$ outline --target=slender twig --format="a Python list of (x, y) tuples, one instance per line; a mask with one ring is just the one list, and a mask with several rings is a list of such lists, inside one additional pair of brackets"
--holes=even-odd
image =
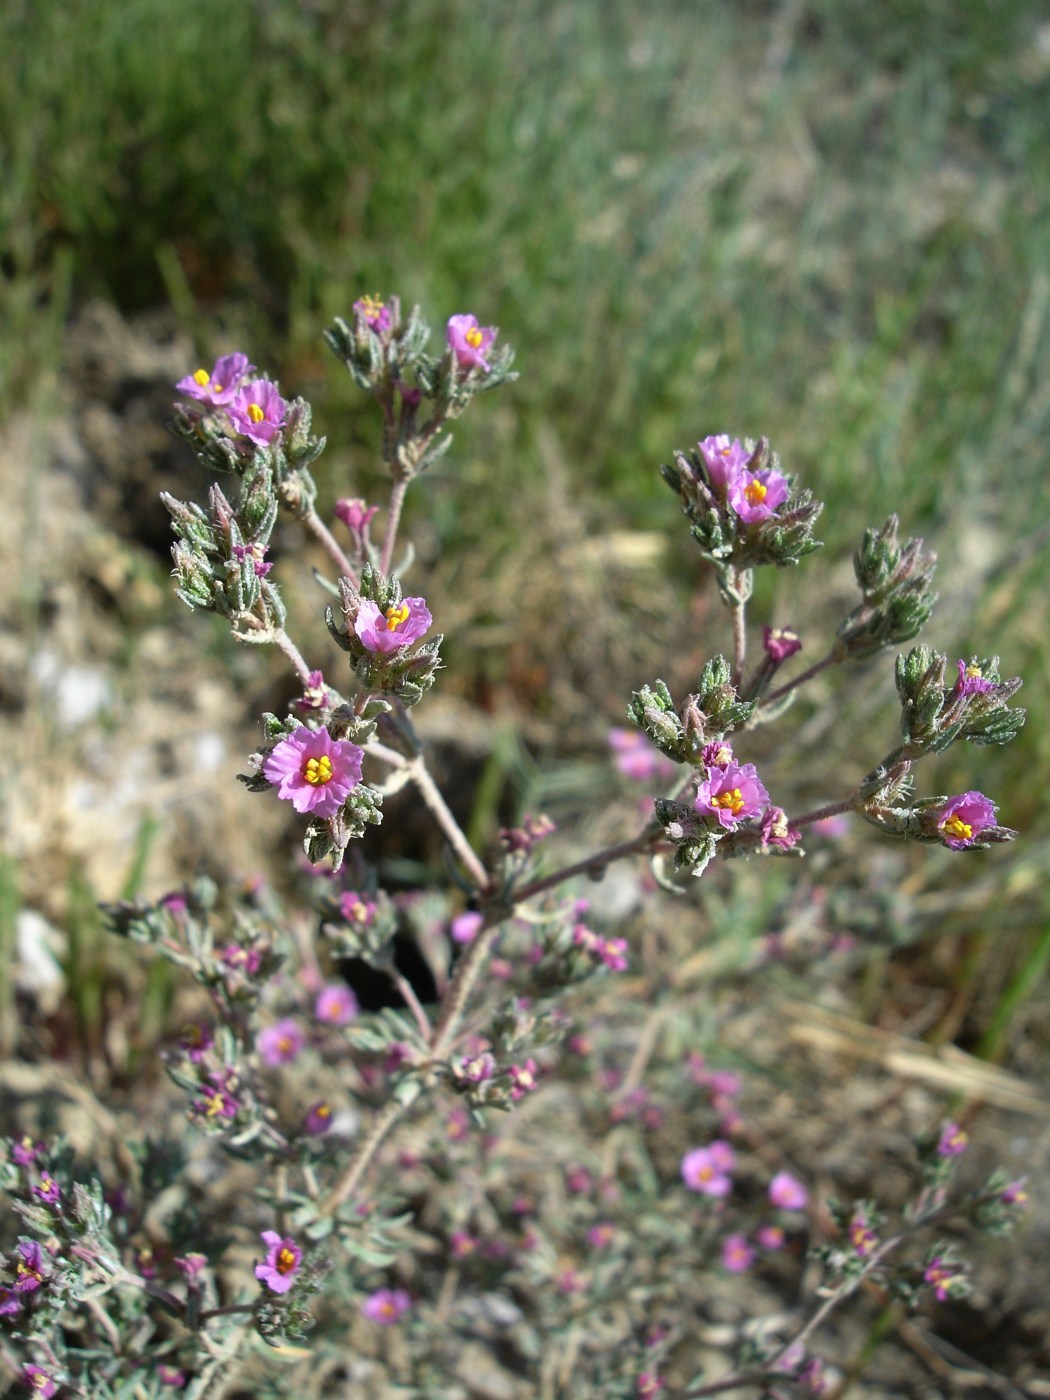
[(796, 827), (814, 823), (829, 817), (854, 810), (855, 797), (841, 801), (828, 804), (797, 817), (789, 818), (788, 825)]
[(312, 506), (302, 518), (303, 522), (319, 541), (342, 576), (348, 578), (355, 589), (358, 585), (358, 577), (349, 559), (322, 519)]
[(731, 610), (734, 648), (733, 683), (737, 688), (741, 684), (746, 656), (746, 612), (747, 598), (741, 594), (734, 603)]
[(384, 577), (388, 575), (393, 554), (404, 501), (409, 481), (409, 477), (398, 477), (393, 483), (387, 515), (386, 526), (380, 564), (380, 570)]
[(659, 840), (663, 833), (657, 828), (648, 825), (643, 831), (633, 838), (601, 850), (572, 864), (533, 881), (516, 891), (514, 897), (516, 902), (521, 902), (579, 875), (597, 875), (609, 864), (634, 854), (640, 854)]
[(303, 684), (307, 686), (310, 682), (311, 670), (296, 646), (283, 628), (273, 630), (272, 637), (277, 646), (285, 653)]
[(831, 665), (845, 659), (834, 649), (822, 658), (797, 676), (763, 697), (762, 706), (768, 705), (781, 698), (809, 680)]
[(391, 979), (410, 1010), (418, 1028), (423, 1036), (428, 1039), (431, 1033), (431, 1026), (425, 1010), (419, 1000), (410, 982), (396, 968), (388, 969)]

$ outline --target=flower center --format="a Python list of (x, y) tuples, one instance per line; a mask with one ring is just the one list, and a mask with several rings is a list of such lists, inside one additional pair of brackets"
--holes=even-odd
[(396, 1310), (394, 1304), (388, 1300), (384, 1300), (380, 1305), (379, 1310), (382, 1316), (386, 1319), (394, 1319), (396, 1316)]
[(954, 815), (941, 824), (941, 830), (947, 835), (957, 839), (970, 840), (973, 834), (972, 826), (963, 821), (958, 815)]
[(733, 788), (712, 796), (711, 803), (714, 807), (730, 811), (733, 815), (737, 815), (744, 807), (744, 801), (740, 788)]
[(320, 786), (328, 783), (334, 775), (334, 770), (330, 759), (327, 755), (323, 755), (319, 758), (309, 757), (304, 767), (302, 775), (306, 782), (314, 786)]
[(385, 305), (378, 295), (375, 296), (367, 295), (361, 298), (361, 306), (364, 314), (367, 320), (372, 321), (378, 319), (385, 309)]
[(262, 407), (255, 403), (249, 403), (247, 410), (247, 416), (253, 424), (257, 424), (265, 418), (265, 413)]
[(42, 1283), (43, 1277), (40, 1271), (28, 1263), (24, 1259), (19, 1261), (16, 1272), (19, 1279), (33, 1280), (38, 1283)]
[(400, 606), (388, 608), (385, 614), (387, 631), (395, 631), (408, 620), (410, 613), (407, 604), (401, 602)]
[(209, 374), (205, 369), (201, 368), (194, 373), (193, 378), (200, 388), (204, 388), (208, 385), (210, 378)]
[(476, 349), (481, 346), (483, 338), (482, 331), (477, 327), (468, 329), (465, 335), (465, 340), (472, 348)]
[(711, 1165), (705, 1164), (698, 1169), (697, 1176), (698, 1180), (702, 1182), (707, 1182), (712, 1180), (715, 1175), (714, 1169)]
[(754, 506), (761, 505), (767, 494), (767, 487), (757, 479), (753, 479), (746, 487), (744, 491), (744, 495), (750, 505)]
[(216, 1091), (205, 1099), (205, 1113), (208, 1118), (214, 1118), (223, 1114), (225, 1107), (225, 1097), (220, 1091)]
[(285, 1246), (279, 1252), (276, 1259), (275, 1264), (276, 1269), (279, 1274), (285, 1275), (291, 1272), (296, 1267), (296, 1261), (294, 1253)]

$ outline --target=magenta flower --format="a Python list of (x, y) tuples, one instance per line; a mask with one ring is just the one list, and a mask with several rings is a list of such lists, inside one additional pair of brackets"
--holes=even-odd
[(183, 1030), (178, 1042), (178, 1050), (193, 1063), (201, 1063), (214, 1043), (214, 1035), (211, 1027), (205, 1023), (189, 1023)]
[(41, 1245), (35, 1240), (20, 1240), (16, 1247), (20, 1258), (17, 1264), (14, 1285), (15, 1290), (20, 1293), (32, 1292), (40, 1288), (44, 1281), (45, 1275), (44, 1257)]
[(450, 1234), (449, 1241), (452, 1258), (463, 1259), (471, 1256), (477, 1251), (478, 1241), (472, 1234), (462, 1229), (455, 1229)]
[(727, 1270), (733, 1273), (745, 1273), (751, 1267), (755, 1257), (755, 1250), (743, 1234), (737, 1233), (728, 1236), (723, 1243), (722, 1254), (722, 1263)]
[(28, 1364), (23, 1368), (22, 1379), (34, 1396), (46, 1398), (55, 1395), (57, 1388), (57, 1384), (49, 1373), (34, 1364)]
[(327, 1132), (331, 1126), (332, 1118), (332, 1110), (327, 1101), (323, 1100), (311, 1106), (304, 1119), (304, 1131), (309, 1134), (318, 1136)]
[(14, 1315), (22, 1310), (22, 1304), (15, 1293), (8, 1286), (0, 1285), (0, 1316)]
[(276, 385), (266, 379), (255, 379), (242, 386), (227, 406), (228, 415), (236, 431), (262, 447), (269, 444), (283, 425), (287, 414), (287, 403), (281, 396)]
[(333, 739), (326, 728), (314, 730), (301, 725), (291, 736), (279, 742), (267, 756), (262, 767), (263, 775), (278, 788), (278, 797), (291, 801), (297, 813), (312, 813), (321, 818), (334, 817), (361, 778), (363, 750), (352, 742)]
[(186, 1372), (178, 1368), (162, 1363), (156, 1367), (156, 1374), (161, 1384), (181, 1389), (186, 1385), (188, 1377)]
[(789, 826), (786, 814), (782, 808), (769, 806), (763, 815), (761, 826), (762, 841), (763, 847), (773, 847), (781, 849), (790, 849), (801, 840), (801, 832), (798, 828)]
[(709, 1147), (693, 1149), (682, 1158), (680, 1172), (687, 1189), (716, 1198), (722, 1198), (728, 1195), (732, 1188), (730, 1173), (735, 1165), (735, 1154), (729, 1144), (717, 1139)]
[(611, 972), (621, 972), (627, 970), (628, 966), (627, 952), (629, 946), (626, 939), (619, 937), (600, 939), (597, 950), (600, 959)]
[(460, 314), (450, 317), (446, 329), (446, 341), (453, 352), (460, 368), (469, 370), (479, 368), (488, 373), (491, 367), (484, 357), (498, 334), (497, 327), (482, 328), (473, 314)]
[(32, 1165), (44, 1154), (45, 1149), (44, 1144), (40, 1142), (34, 1143), (30, 1136), (26, 1135), (16, 1142), (12, 1142), (11, 1153), (12, 1159), (19, 1165), (25, 1167)]
[(338, 1026), (346, 1025), (357, 1016), (359, 1009), (357, 999), (352, 990), (344, 983), (328, 983), (318, 992), (315, 1004), (315, 1013), (318, 1019), (324, 1022)]
[(366, 295), (353, 303), (353, 311), (362, 316), (371, 330), (381, 335), (391, 328), (393, 321), (391, 309), (377, 296)]
[(968, 1134), (954, 1122), (949, 1122), (943, 1127), (936, 1150), (938, 1157), (947, 1158), (959, 1156), (966, 1152), (968, 1144)]
[(1004, 1206), (1015, 1206), (1023, 1210), (1028, 1204), (1028, 1194), (1026, 1190), (1027, 1178), (1020, 1178), (1009, 1183), (1003, 1190), (999, 1199)]
[(284, 1018), (259, 1032), (256, 1038), (256, 1048), (266, 1064), (272, 1066), (294, 1062), (306, 1044), (306, 1038), (301, 1028), (293, 1018)]
[(783, 1210), (803, 1210), (808, 1203), (808, 1193), (806, 1187), (789, 1173), (784, 1170), (773, 1177), (769, 1187), (769, 1199), (774, 1206)]
[(479, 911), (464, 911), (454, 917), (450, 925), (450, 934), (453, 941), (459, 944), (466, 944), (472, 942), (484, 924), (484, 917)]
[(460, 1060), (457, 1070), (458, 1078), (468, 1083), (476, 1084), (484, 1082), (491, 1078), (496, 1071), (496, 1063), (492, 1054), (486, 1051), (464, 1057)]
[(234, 545), (231, 552), (234, 558), (240, 564), (247, 560), (251, 562), (255, 576), (259, 578), (266, 577), (273, 568), (273, 563), (265, 561), (266, 546), (258, 542), (248, 545)]
[(855, 1254), (862, 1259), (868, 1258), (874, 1251), (877, 1245), (877, 1236), (870, 1226), (864, 1213), (858, 1210), (851, 1219), (848, 1228), (849, 1239)]
[[(923, 1281), (933, 1287), (936, 1299), (942, 1302), (959, 1292), (958, 1283), (962, 1279), (959, 1267), (939, 1256), (933, 1256), (923, 1275)], [(965, 1286), (961, 1291), (965, 1292)]]
[(393, 1290), (382, 1288), (369, 1295), (362, 1303), (361, 1312), (365, 1318), (381, 1326), (393, 1326), (411, 1308), (411, 1299), (408, 1293), (402, 1289)]
[(231, 1091), (236, 1085), (236, 1076), (232, 1070), (226, 1069), (209, 1074), (203, 1086), (205, 1091), (192, 1105), (194, 1112), (200, 1117), (207, 1120), (235, 1119), (239, 1110), (239, 1103)]
[(195, 373), (180, 380), (175, 386), (178, 391), (197, 400), (215, 407), (225, 406), (231, 402), (244, 380), (254, 369), (247, 356), (239, 351), (219, 358), (210, 374), (203, 368), (198, 369)]
[(370, 925), (375, 915), (377, 907), (376, 902), (354, 891), (346, 891), (340, 897), (339, 907), (342, 918), (351, 924), (363, 927)]
[(40, 1183), (32, 1188), (32, 1194), (44, 1203), (50, 1205), (57, 1205), (61, 1199), (61, 1190), (52, 1177), (46, 1172), (41, 1175)]
[(323, 673), (319, 670), (313, 670), (309, 674), (303, 690), (303, 694), (295, 703), (296, 709), (302, 713), (321, 710), (325, 708), (328, 703), (328, 689), (324, 680)]
[(727, 493), (729, 504), (739, 517), (747, 523), (758, 522), (770, 518), (787, 499), (789, 492), (788, 483), (784, 476), (770, 467), (753, 473), (745, 469), (741, 470), (729, 484)]
[(356, 536), (362, 536), (378, 510), (377, 506), (368, 507), (362, 498), (339, 498), (334, 507), (334, 515)]
[(595, 1249), (603, 1249), (613, 1242), (615, 1234), (614, 1226), (606, 1221), (592, 1226), (588, 1229), (586, 1238), (589, 1244)]
[(756, 1231), (756, 1239), (763, 1249), (773, 1252), (782, 1248), (785, 1240), (785, 1233), (783, 1228), (779, 1226), (766, 1224), (759, 1227)]
[(173, 1261), (188, 1282), (195, 1283), (202, 1273), (208, 1262), (207, 1258), (204, 1254), (197, 1252), (191, 1252), (184, 1256), (176, 1257)]
[(978, 791), (971, 791), (951, 797), (936, 815), (936, 825), (945, 845), (952, 849), (963, 849), (973, 845), (979, 838), (984, 829), (995, 824), (997, 807), (988, 798)]
[(279, 1294), (287, 1293), (292, 1287), (301, 1263), (302, 1253), (298, 1245), (289, 1237), (283, 1237), (274, 1231), (261, 1231), (261, 1237), (267, 1248), (267, 1255), (263, 1262), (255, 1266), (254, 1275), (272, 1291)]
[(657, 1375), (650, 1372), (644, 1372), (638, 1376), (636, 1392), (639, 1400), (652, 1400), (663, 1392), (665, 1388), (664, 1384)]
[(734, 755), (730, 744), (724, 740), (710, 742), (704, 746), (701, 755), (703, 765), (708, 768), (727, 769), (734, 761)]
[(538, 1069), (534, 1059), (528, 1058), (523, 1066), (514, 1065), (510, 1066), (511, 1091), (510, 1095), (512, 1100), (516, 1101), (535, 1090), (538, 1084)]
[(749, 459), (749, 454), (738, 439), (730, 440), (727, 434), (706, 437), (698, 445), (713, 486), (718, 493), (724, 496), (740, 471), (744, 469)]
[(388, 654), (410, 645), (422, 638), (431, 625), (432, 617), (422, 597), (404, 598), (399, 604), (388, 607), (383, 613), (372, 600), (362, 600), (355, 619), (355, 632), (362, 643), (370, 652)]
[(699, 786), (694, 806), (699, 813), (716, 815), (722, 827), (732, 830), (742, 821), (758, 816), (769, 800), (768, 793), (759, 779), (754, 764), (739, 765), (732, 763), (723, 770), (709, 770), (707, 777)]
[(980, 669), (976, 662), (968, 663), (960, 658), (957, 663), (958, 671), (958, 677), (953, 691), (954, 695), (967, 695), (990, 692), (996, 689), (995, 683), (984, 678)]
[(773, 628), (766, 625), (763, 629), (763, 646), (767, 656), (778, 665), (802, 649), (802, 644), (796, 633), (790, 629)]

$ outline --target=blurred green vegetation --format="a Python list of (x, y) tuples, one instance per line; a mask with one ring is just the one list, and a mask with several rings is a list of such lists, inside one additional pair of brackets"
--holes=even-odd
[[(20, 403), (55, 377), (63, 318), (88, 295), (109, 296), (127, 313), (170, 302), (202, 352), (239, 343), (315, 404), (335, 462), (366, 457), (378, 429), (320, 348), (320, 328), (367, 289), (420, 302), (434, 322), (470, 309), (517, 346), (520, 381), (461, 428), (457, 466), (415, 508), (437, 545), (458, 547), (463, 588), (490, 576), (545, 492), (542, 443), (555, 443), (571, 496), (592, 526), (667, 530), (676, 514), (654, 466), (708, 432), (765, 433), (828, 505), (822, 531), (835, 560), (891, 509), (939, 548), (946, 607), (929, 640), (950, 650), (1002, 653), (1004, 674), (1023, 673), (1038, 716), (1003, 756), (954, 752), (939, 770), (945, 787), (989, 786), (1010, 825), (1045, 833), (1049, 733), (1039, 713), (1046, 688), (1046, 438), (1050, 425), (1050, 19), (1038, 0), (792, 0), (727, 4), (709, 0), (519, 0), (513, 7), (470, 0), (249, 0), (219, 8), (202, 0), (8, 0), (0, 15), (0, 396)], [(1046, 943), (1032, 933), (1031, 956), (1041, 968)], [(377, 489), (366, 465), (355, 485)]]

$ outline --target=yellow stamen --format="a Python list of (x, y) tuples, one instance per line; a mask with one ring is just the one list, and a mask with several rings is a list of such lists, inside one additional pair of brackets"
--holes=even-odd
[(253, 424), (257, 424), (265, 418), (265, 412), (258, 404), (250, 403), (247, 409), (247, 416)]
[(982, 672), (979, 666), (973, 663), (972, 663), (966, 667), (965, 676), (968, 678), (983, 678)]
[(296, 1262), (295, 1256), (290, 1249), (282, 1248), (277, 1257), (275, 1264), (276, 1271), (280, 1274), (284, 1275), (292, 1271), (295, 1267)]
[(371, 319), (379, 316), (385, 308), (385, 306), (378, 293), (373, 296), (368, 294), (361, 298), (361, 303), (362, 309), (367, 319)]
[(319, 758), (309, 757), (304, 767), (302, 775), (307, 782), (314, 786), (324, 785), (332, 779), (334, 772), (330, 758), (325, 754)]
[(467, 330), (464, 337), (466, 341), (472, 348), (476, 349), (481, 346), (483, 339), (482, 331), (478, 328), (472, 328)]
[(208, 385), (210, 377), (209, 372), (202, 368), (196, 371), (193, 375), (193, 379), (197, 383), (199, 387), (203, 388)]
[(407, 604), (403, 603), (400, 606), (388, 608), (385, 614), (387, 630), (394, 631), (408, 620), (410, 613)]
[(205, 1113), (208, 1118), (213, 1118), (220, 1115), (225, 1105), (225, 1099), (221, 1092), (217, 1091), (203, 1101), (206, 1104)]
[(968, 840), (972, 838), (972, 825), (965, 823), (958, 815), (954, 815), (941, 824), (941, 829), (946, 835), (956, 839)]
[(746, 487), (744, 492), (745, 497), (750, 505), (754, 506), (762, 504), (767, 494), (767, 487), (762, 483), (756, 480), (752, 480)]
[(745, 804), (740, 788), (735, 788), (712, 796), (711, 801), (712, 806), (730, 811), (734, 815), (739, 814)]

